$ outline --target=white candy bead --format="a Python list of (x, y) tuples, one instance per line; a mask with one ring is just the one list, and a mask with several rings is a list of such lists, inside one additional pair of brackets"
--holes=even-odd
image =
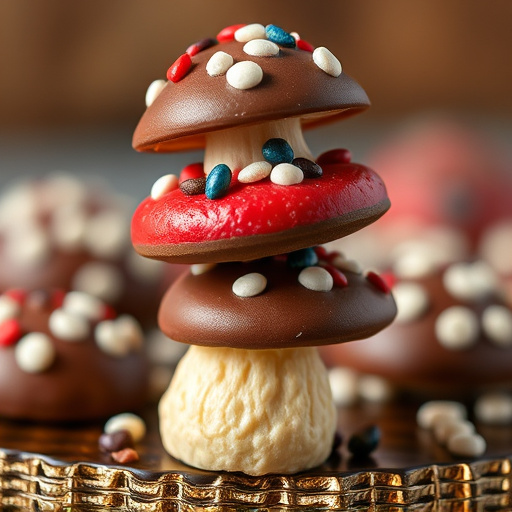
[(427, 309), (429, 305), (429, 299), (426, 291), (420, 284), (409, 282), (396, 283), (392, 290), (393, 296), (396, 302), (398, 311), (396, 319), (397, 323), (407, 323), (419, 318)]
[(190, 270), (191, 274), (196, 276), (199, 275), (203, 274), (209, 271), (215, 267), (217, 263), (203, 263), (201, 264), (195, 264), (191, 265)]
[(496, 345), (504, 348), (512, 346), (512, 312), (508, 307), (500, 305), (492, 305), (485, 309), (482, 315), (482, 327), (484, 332), (488, 339)]
[(258, 181), (263, 179), (269, 176), (272, 170), (272, 166), (269, 162), (263, 161), (254, 162), (242, 169), (238, 175), (238, 181), (245, 183), (250, 183)]
[(336, 367), (329, 369), (328, 374), (329, 381), (332, 394), (333, 400), (336, 405), (341, 407), (346, 406), (350, 406), (356, 402), (358, 395), (358, 375), (353, 369), (346, 367)]
[(425, 402), (418, 410), (416, 417), (418, 425), (422, 428), (428, 429), (432, 428), (437, 418), (453, 418), (463, 420), (467, 418), (467, 412), (465, 407), (461, 402), (439, 400)]
[(139, 350), (142, 346), (143, 336), (139, 324), (131, 317), (126, 315), (115, 320), (108, 320), (101, 322), (96, 326), (95, 333), (95, 341), (102, 351), (114, 357), (124, 357), (133, 351)]
[(306, 288), (315, 291), (322, 291), (324, 292), (332, 290), (334, 282), (330, 273), (323, 268), (315, 266), (303, 268), (298, 277), (299, 283)]
[(90, 332), (90, 325), (88, 319), (73, 312), (69, 312), (63, 309), (56, 309), (51, 314), (49, 320), (49, 328), (53, 336), (56, 338), (67, 341), (82, 341), (87, 338)]
[(24, 371), (30, 373), (41, 373), (51, 367), (55, 359), (55, 349), (51, 340), (46, 334), (34, 332), (26, 335), (18, 341), (15, 347), (15, 359), (19, 367)]
[(502, 393), (497, 392), (495, 393), (490, 393), (480, 396), (475, 403), (474, 410), (476, 418), (483, 423), (501, 425), (508, 425), (512, 424), (512, 396)]
[(448, 350), (462, 350), (471, 347), (478, 341), (479, 335), (479, 323), (476, 314), (468, 308), (461, 306), (453, 306), (444, 310), (437, 318), (435, 324), (435, 332), (439, 343)]
[(452, 436), (460, 434), (471, 434), (475, 432), (475, 426), (470, 421), (453, 418), (448, 418), (442, 417), (434, 421), (434, 435), (437, 441), (441, 444), (446, 444)]
[(411, 279), (424, 277), (433, 273), (437, 267), (437, 261), (434, 254), (429, 252), (409, 251), (411, 252), (405, 252), (397, 257), (396, 261), (393, 264), (393, 273), (400, 278), (411, 278)]
[(282, 163), (275, 166), (272, 170), (270, 174), (270, 180), (274, 183), (279, 185), (283, 185), (287, 186), (301, 183), (304, 178), (304, 174), (302, 170), (296, 166), (288, 163)]
[(255, 39), (248, 42), (244, 45), (243, 50), (247, 54), (252, 56), (261, 57), (268, 57), (275, 56), (279, 54), (279, 47), (273, 42), (268, 40), (260, 39)]
[(266, 32), (265, 28), (262, 24), (254, 23), (243, 26), (234, 32), (234, 39), (239, 42), (246, 42), (257, 39), (266, 39)]
[(125, 215), (111, 211), (97, 214), (88, 221), (85, 234), (85, 246), (93, 255), (102, 258), (117, 258), (123, 256), (129, 244), (129, 222)]
[(46, 232), (38, 226), (34, 224), (20, 226), (18, 229), (9, 231), (8, 235), (5, 240), (5, 249), (7, 257), (13, 264), (19, 267), (33, 267), (45, 263), (50, 257), (52, 252), (50, 239)]
[(210, 57), (209, 61), (206, 65), (206, 70), (208, 74), (213, 77), (216, 76), (224, 75), (233, 64), (233, 57), (230, 55), (222, 51), (218, 51)]
[(146, 424), (142, 418), (132, 413), (122, 413), (110, 418), (106, 423), (104, 427), (104, 433), (111, 434), (123, 430), (125, 430), (129, 432), (134, 442), (140, 442), (144, 437), (146, 433)]
[(105, 312), (105, 304), (98, 298), (86, 293), (79, 291), (73, 291), (66, 294), (63, 301), (62, 307), (65, 311), (90, 320), (98, 320), (102, 318)]
[(239, 278), (234, 282), (232, 286), (232, 290), (234, 294), (240, 297), (252, 297), (257, 295), (261, 293), (265, 290), (267, 283), (266, 277), (259, 273), (249, 273)]
[(378, 403), (382, 403), (388, 401), (393, 394), (391, 386), (387, 380), (379, 376), (373, 375), (361, 375), (358, 382), (358, 392), (360, 397), (367, 402)]
[(162, 79), (157, 79), (152, 82), (149, 86), (146, 93), (145, 97), (145, 101), (146, 107), (150, 107), (166, 85), (166, 81)]
[(485, 439), (481, 436), (473, 433), (474, 434), (460, 434), (452, 436), (447, 443), (447, 447), (451, 454), (462, 457), (478, 457), (484, 454), (486, 447)]
[(512, 253), (512, 220), (505, 220), (489, 228), (483, 235), (483, 239), (480, 243), (480, 251), (484, 259), (490, 263), (496, 271), (502, 274), (512, 274), (512, 259), (510, 256)]
[(257, 86), (263, 78), (263, 72), (260, 66), (254, 62), (250, 61), (241, 61), (229, 68), (226, 74), (226, 79), (229, 84), (236, 89), (245, 90)]
[(6, 295), (0, 295), (0, 323), (13, 318), (17, 317), (21, 311), (21, 307), (19, 303), (10, 297)]
[[(89, 262), (79, 268), (73, 277), (72, 284), (72, 288), (75, 290), (109, 303), (116, 301), (120, 298), (124, 290), (124, 279), (121, 270), (110, 264), (98, 262)], [(101, 314), (99, 312), (100, 316), (94, 318), (100, 319)], [(103, 305), (101, 310), (104, 311)]]
[(332, 263), (336, 268), (342, 271), (346, 271), (351, 272), (357, 274), (362, 274), (362, 267), (356, 260), (346, 259), (342, 256), (337, 256), (333, 259)]
[(450, 266), (445, 272), (443, 276), (443, 283), (448, 292), (453, 296), (461, 300), (475, 300), (493, 293), (498, 288), (496, 275), (490, 266), (481, 260), (473, 263), (456, 263)]
[(340, 62), (327, 48), (323, 47), (319, 47), (314, 50), (313, 55), (313, 60), (316, 65), (322, 70), (326, 73), (334, 77), (338, 77), (342, 71), (342, 67)]
[(177, 176), (172, 174), (168, 174), (159, 178), (152, 186), (150, 195), (153, 200), (157, 200), (167, 193), (178, 188), (179, 184), (179, 180)]
[(67, 251), (76, 250), (82, 248), (87, 222), (87, 213), (84, 208), (74, 205), (70, 206), (68, 205), (60, 208), (56, 209), (52, 216), (50, 228), (52, 237), (56, 245), (60, 248)]

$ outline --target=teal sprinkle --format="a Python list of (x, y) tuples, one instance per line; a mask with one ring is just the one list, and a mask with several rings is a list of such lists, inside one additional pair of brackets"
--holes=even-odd
[(226, 193), (229, 187), (231, 181), (232, 175), (230, 168), (224, 164), (217, 164), (208, 175), (206, 181), (205, 194), (208, 199), (217, 199), (223, 197)]
[(271, 24), (266, 26), (266, 35), (269, 40), (275, 43), (284, 47), (291, 48), (296, 48), (296, 41), (294, 37), (290, 34), (279, 27)]

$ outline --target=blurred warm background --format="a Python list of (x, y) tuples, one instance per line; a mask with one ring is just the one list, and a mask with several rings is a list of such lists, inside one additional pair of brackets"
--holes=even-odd
[(360, 160), (374, 144), (415, 116), (442, 112), (453, 114), (506, 142), (512, 125), (512, 70), (510, 63), (512, 4), (506, 0), (441, 0), (345, 1), (261, 0), (252, 3), (235, 0), (210, 1), (160, 0), (93, 0), (69, 2), (62, 0), (0, 2), (1, 71), (0, 76), (0, 163), (1, 183), (21, 174), (39, 174), (57, 169), (80, 173), (95, 173), (118, 177), (118, 186), (141, 197), (159, 175), (182, 165), (184, 156), (137, 155), (130, 149), (131, 133), (144, 107), (144, 91), (152, 80), (165, 77), (166, 69), (189, 44), (207, 36), (214, 36), (223, 26), (244, 22), (273, 23), (300, 34), (317, 45), (326, 45), (341, 61), (346, 72), (356, 78), (366, 90), (374, 106), (362, 116), (308, 135), (313, 150), (322, 150), (317, 142), (331, 136), (335, 145), (349, 146)]

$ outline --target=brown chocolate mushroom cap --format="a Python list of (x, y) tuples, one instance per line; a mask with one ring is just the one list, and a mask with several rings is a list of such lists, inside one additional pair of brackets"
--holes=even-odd
[[(162, 302), (159, 313), (159, 326), (165, 334), (174, 340), (197, 345), (251, 349), (271, 349), (320, 345), (346, 342), (370, 336), (383, 328), (391, 322), (396, 313), (395, 303), (391, 295), (380, 290), (362, 275), (351, 272), (344, 272), (349, 285), (341, 287), (335, 286), (329, 291), (314, 291), (303, 286), (297, 279), (302, 269), (290, 268), (285, 261), (273, 258), (243, 263), (222, 263), (199, 275), (185, 274), (168, 290)], [(257, 296), (241, 297), (232, 292), (233, 283), (240, 277), (254, 272), (262, 274), (267, 280), (267, 287)]]
[[(327, 74), (314, 63), (312, 53), (303, 50), (279, 47), (279, 54), (271, 57), (255, 57), (243, 52), (244, 43), (233, 41), (213, 46), (192, 57), (192, 66), (188, 74), (178, 82), (168, 82), (153, 103), (147, 108), (136, 129), (133, 138), (133, 147), (140, 151), (166, 152), (195, 149), (205, 147), (205, 133), (246, 125), (294, 117), (299, 117), (304, 128), (308, 128), (355, 114), (367, 108), (370, 104), (367, 95), (359, 84), (343, 72), (337, 77)], [(242, 61), (254, 61), (263, 69), (263, 78), (260, 84), (248, 90), (239, 90), (228, 84), (225, 75), (211, 77), (206, 71), (206, 65), (211, 56), (220, 50), (232, 56), (235, 63)]]
[[(489, 389), (512, 389), (512, 337), (497, 343), (492, 334), (499, 335), (504, 323), (498, 319), (484, 318), (490, 307), (499, 307), (503, 313), (512, 312), (499, 295), (492, 293), (470, 300), (454, 297), (443, 283), (444, 269), (438, 269), (434, 272), (414, 279), (410, 278), (399, 281), (393, 288), (398, 303), (399, 313), (396, 320), (391, 327), (362, 342), (340, 346), (322, 347), (321, 354), (327, 365), (348, 366), (360, 372), (384, 377), (399, 389), (428, 398), (463, 399)], [(449, 347), (440, 340), (439, 316), (460, 307), (474, 318), (474, 341), (467, 346)], [(423, 292), (428, 302), (413, 315), (401, 316), (401, 302), (398, 292), (401, 284), (412, 285)], [(458, 320), (452, 329), (463, 334), (469, 331), (468, 320)], [(411, 307), (404, 304), (402, 314)]]
[[(89, 322), (90, 333), (82, 339), (64, 339), (56, 335), (50, 324), (50, 316), (57, 309), (52, 296), (61, 293), (39, 290), (29, 293), (15, 321), (19, 322), (21, 338), (6, 346), (0, 346), (0, 416), (20, 420), (59, 422), (89, 421), (107, 418), (120, 412), (140, 410), (148, 401), (149, 364), (142, 347), (133, 348), (123, 355), (114, 355), (99, 347), (95, 327), (103, 320)], [(17, 354), (17, 348), (24, 338), (34, 334), (48, 337), (54, 352), (53, 360), (46, 368), (31, 373), (20, 366)], [(32, 358), (42, 357), (36, 349)]]

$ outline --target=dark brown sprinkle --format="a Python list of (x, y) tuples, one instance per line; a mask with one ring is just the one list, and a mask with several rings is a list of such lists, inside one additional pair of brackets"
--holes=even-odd
[(109, 453), (116, 452), (128, 448), (133, 448), (134, 445), (132, 435), (126, 430), (121, 430), (111, 433), (104, 433), (100, 436), (99, 441), (99, 447), (101, 451)]
[(26, 301), (27, 308), (34, 310), (44, 310), (52, 306), (52, 294), (45, 290), (34, 290), (28, 294)]
[(292, 164), (300, 168), (303, 172), (304, 178), (308, 179), (312, 179), (321, 177), (323, 173), (322, 167), (316, 163), (308, 159), (299, 157), (292, 160)]
[(131, 463), (139, 460), (139, 455), (135, 449), (131, 448), (123, 448), (125, 449), (111, 453), (111, 456), (113, 460), (121, 464)]
[(179, 186), (181, 191), (186, 195), (196, 195), (205, 193), (206, 185), (206, 177), (201, 177), (199, 178), (189, 179), (182, 182)]

